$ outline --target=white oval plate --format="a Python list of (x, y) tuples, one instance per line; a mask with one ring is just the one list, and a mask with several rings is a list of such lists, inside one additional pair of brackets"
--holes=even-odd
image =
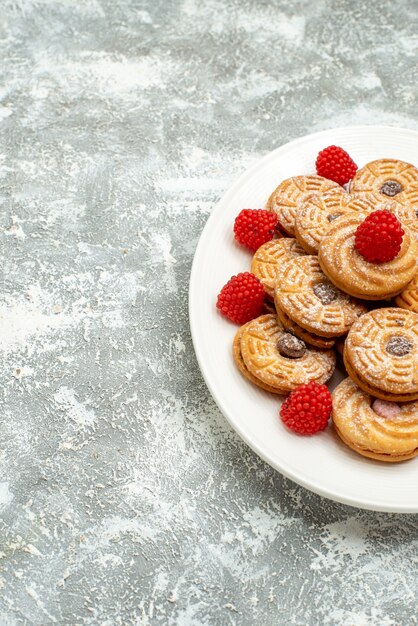
[[(241, 176), (215, 207), (203, 231), (195, 254), (190, 281), (189, 310), (193, 341), (200, 368), (213, 398), (234, 429), (259, 456), (284, 475), (306, 488), (330, 499), (361, 508), (391, 512), (418, 513), (418, 459), (396, 464), (386, 464), (361, 457), (340, 442), (330, 427), (320, 434), (310, 437), (301, 437), (287, 431), (278, 417), (280, 399), (258, 389), (242, 376), (235, 365), (232, 356), (232, 343), (237, 327), (220, 316), (215, 307), (217, 293), (231, 276), (250, 269), (251, 255), (233, 242), (233, 220), (242, 208), (263, 208), (270, 193), (284, 179), (294, 175), (315, 173), (315, 159), (318, 151), (331, 144), (340, 145), (348, 151), (359, 167), (372, 160), (380, 158), (395, 158), (418, 164), (418, 131), (382, 126), (355, 126), (324, 131), (300, 138), (280, 147), (263, 158)], [(333, 378), (333, 386), (343, 377), (338, 371)]]

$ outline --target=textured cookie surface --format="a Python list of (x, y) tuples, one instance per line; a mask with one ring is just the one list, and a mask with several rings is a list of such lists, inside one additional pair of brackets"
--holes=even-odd
[(333, 403), (332, 418), (335, 429), (340, 438), (351, 448), (364, 456), (388, 462), (395, 462), (405, 460), (418, 455), (418, 402), (413, 402), (397, 405), (398, 410), (393, 417), (381, 417), (372, 408), (374, 398), (359, 388), (350, 378), (346, 378), (337, 386), (332, 395)]
[(336, 183), (320, 176), (313, 175), (309, 176), (297, 176), (284, 180), (274, 191), (269, 198), (267, 205), (267, 209), (276, 213), (278, 217), (279, 227), (288, 234), (294, 235), (295, 231), (294, 228), (296, 215), (302, 204), (307, 198), (313, 194), (321, 194), (335, 190), (342, 191), (342, 187)]
[(399, 308), (385, 308), (371, 311), (361, 317), (352, 327), (347, 337), (344, 348), (344, 360), (348, 372), (362, 389), (384, 399), (415, 400), (418, 396), (418, 314)]
[(418, 314), (418, 274), (413, 278), (413, 279), (405, 288), (395, 299), (395, 304), (399, 307), (410, 310)]
[(295, 223), (295, 231), (296, 237), (301, 245), (308, 254), (317, 254), (320, 242), (331, 226), (342, 216), (352, 211), (360, 213), (364, 215), (374, 210), (374, 205), (366, 200), (358, 197), (354, 197), (343, 191), (317, 195), (313, 195), (302, 205), (300, 211), (297, 213)]
[(293, 238), (289, 238), (283, 237), (283, 238), (272, 240), (262, 245), (256, 252), (253, 257), (251, 265), (251, 271), (261, 282), (267, 294), (272, 298), (274, 297), (274, 289), (278, 270), (281, 264), (291, 258), (300, 256), (305, 254), (305, 252), (297, 241)]
[(417, 273), (417, 265), (418, 243), (411, 234), (408, 228), (404, 227), (405, 232), (400, 251), (396, 258), (386, 263), (371, 263), (365, 260), (355, 249), (355, 233), (358, 227), (363, 220), (363, 216), (355, 213), (350, 213), (338, 220), (336, 224), (331, 226), (319, 245), (318, 259), (324, 272), (336, 286), (354, 296), (366, 299), (379, 299), (396, 295), (401, 292)]
[(246, 325), (239, 328), (234, 338), (233, 345), (233, 357), (236, 364), (241, 373), (251, 382), (262, 389), (271, 393), (280, 394), (285, 393), (285, 391), (278, 389), (267, 384), (263, 382), (251, 373), (246, 366), (242, 357), (241, 348), (241, 337), (244, 329)]
[(366, 310), (364, 306), (332, 285), (322, 271), (317, 258), (311, 254), (297, 259), (292, 259), (282, 265), (279, 271), (276, 284), (275, 295), (276, 309), (280, 308), (301, 327), (315, 334), (326, 337), (337, 337), (345, 334), (351, 326)]
[(291, 391), (301, 384), (313, 381), (324, 384), (331, 376), (335, 367), (335, 353), (331, 350), (325, 351), (306, 346), (302, 355), (297, 358), (284, 357), (279, 350), (279, 345), (285, 343), (289, 339), (291, 344), (295, 338), (286, 331), (274, 315), (262, 315), (244, 326), (240, 341), (242, 357), (246, 367), (256, 378), (271, 387)]
[(334, 345), (336, 341), (332, 338), (323, 337), (314, 334), (301, 327), (295, 322), (281, 309), (277, 306), (276, 310), (278, 318), (286, 330), (304, 341), (308, 344), (323, 349), (331, 349)]
[(418, 204), (418, 169), (414, 166), (406, 162), (394, 159), (380, 159), (368, 163), (362, 168), (357, 171), (350, 184), (350, 192), (356, 193), (363, 192), (374, 194), (377, 200), (394, 199), (400, 203), (411, 204)]

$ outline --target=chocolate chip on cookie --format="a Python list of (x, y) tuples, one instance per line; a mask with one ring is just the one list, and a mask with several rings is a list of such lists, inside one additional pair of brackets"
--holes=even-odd
[(277, 343), (277, 347), (280, 354), (285, 357), (290, 358), (299, 358), (303, 357), (306, 352), (306, 346), (304, 342), (292, 334), (287, 332), (281, 336)]
[(330, 283), (326, 282), (322, 282), (314, 285), (312, 289), (315, 295), (316, 295), (323, 305), (327, 305), (336, 300), (338, 296), (338, 294), (336, 290)]
[(404, 337), (400, 336), (394, 336), (389, 339), (386, 345), (386, 350), (390, 355), (395, 356), (405, 356), (410, 353), (413, 347), (413, 343), (408, 339)]
[(341, 217), (342, 214), (340, 213), (336, 214), (328, 214), (327, 217), (328, 222), (330, 223), (332, 222), (339, 217)]
[(380, 192), (385, 195), (389, 197), (393, 197), (400, 193), (403, 189), (402, 185), (398, 182), (393, 180), (387, 180), (380, 188)]

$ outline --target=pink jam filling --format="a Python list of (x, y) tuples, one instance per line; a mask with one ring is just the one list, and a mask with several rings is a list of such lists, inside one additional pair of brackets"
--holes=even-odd
[(375, 399), (373, 403), (371, 408), (375, 413), (381, 417), (389, 419), (393, 418), (399, 415), (401, 410), (398, 404), (379, 399)]

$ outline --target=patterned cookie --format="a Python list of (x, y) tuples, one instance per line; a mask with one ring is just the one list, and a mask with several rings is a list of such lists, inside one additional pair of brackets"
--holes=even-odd
[(312, 333), (326, 337), (336, 337), (346, 334), (351, 326), (366, 310), (364, 306), (332, 285), (321, 270), (317, 257), (307, 255), (301, 258), (291, 259), (282, 265), (278, 274), (275, 292), (275, 299), (276, 309), (281, 309), (300, 326)]
[(361, 389), (374, 396), (385, 400), (405, 402), (418, 399), (418, 314), (401, 308), (385, 308), (371, 311), (362, 316), (352, 327), (348, 334), (344, 349), (344, 362), (349, 375)]
[(378, 408), (370, 395), (360, 389), (350, 378), (346, 378), (337, 386), (332, 395), (333, 404), (332, 417), (334, 428), (343, 442), (356, 452), (367, 457), (388, 462), (396, 462), (409, 459), (418, 455), (418, 402), (410, 402), (398, 405), (389, 405), (386, 409), (387, 414), (375, 411), (373, 407)]
[(357, 171), (350, 184), (350, 192), (355, 193), (361, 193), (366, 192), (373, 195), (377, 200), (394, 199), (399, 203), (413, 206), (418, 205), (418, 169), (414, 166), (406, 162), (393, 159), (380, 159), (369, 163)]
[(401, 205), (395, 202), (395, 206), (397, 204), (399, 205), (392, 211), (398, 218), (404, 226), (408, 227), (415, 239), (418, 241), (418, 204), (412, 205)]
[(300, 256), (306, 254), (295, 239), (291, 238), (280, 238), (268, 242), (260, 246), (254, 255), (251, 265), (251, 271), (261, 282), (267, 294), (274, 299), (274, 290), (278, 269), (281, 263), (291, 258)]
[(274, 315), (263, 315), (251, 321), (244, 326), (241, 336), (240, 343), (242, 358), (248, 371), (265, 385), (285, 393), (290, 392), (301, 384), (313, 381), (324, 383), (331, 377), (335, 367), (335, 353), (331, 350), (325, 351), (306, 346), (304, 342), (287, 332)]
[(271, 393), (279, 394), (283, 394), (284, 392), (263, 382), (251, 373), (246, 366), (242, 357), (241, 348), (241, 337), (243, 332), (247, 325), (244, 325), (238, 329), (233, 342), (233, 357), (236, 364), (241, 373), (251, 382), (262, 389)]
[(413, 279), (407, 286), (395, 299), (395, 304), (399, 307), (404, 309), (408, 309), (418, 314), (418, 274), (417, 274)]
[(343, 191), (340, 193), (334, 192), (321, 195), (311, 196), (301, 207), (296, 216), (295, 223), (295, 235), (300, 244), (308, 254), (318, 254), (319, 243), (334, 221), (352, 211), (364, 214), (368, 213), (374, 210), (373, 204), (362, 198), (351, 196)]
[(418, 252), (418, 243), (412, 236), (408, 228), (404, 227), (405, 233), (400, 251), (396, 258), (389, 262), (377, 264), (366, 261), (355, 249), (355, 233), (359, 224), (363, 221), (363, 216), (353, 212), (339, 219), (336, 224), (332, 225), (320, 243), (318, 257), (322, 270), (336, 286), (355, 297), (371, 300), (376, 300), (394, 296), (401, 292), (412, 279), (417, 271), (416, 259)]
[(269, 198), (267, 205), (267, 209), (277, 214), (279, 228), (289, 235), (294, 235), (294, 228), (296, 215), (302, 203), (312, 194), (322, 194), (334, 190), (342, 191), (342, 187), (336, 183), (325, 178), (313, 175), (311, 176), (297, 176), (284, 180), (274, 191)]
[(335, 345), (335, 340), (332, 338), (321, 337), (312, 333), (301, 327), (288, 317), (284, 311), (279, 308), (276, 308), (277, 314), (279, 320), (287, 331), (299, 338), (309, 345), (322, 349), (330, 349)]

